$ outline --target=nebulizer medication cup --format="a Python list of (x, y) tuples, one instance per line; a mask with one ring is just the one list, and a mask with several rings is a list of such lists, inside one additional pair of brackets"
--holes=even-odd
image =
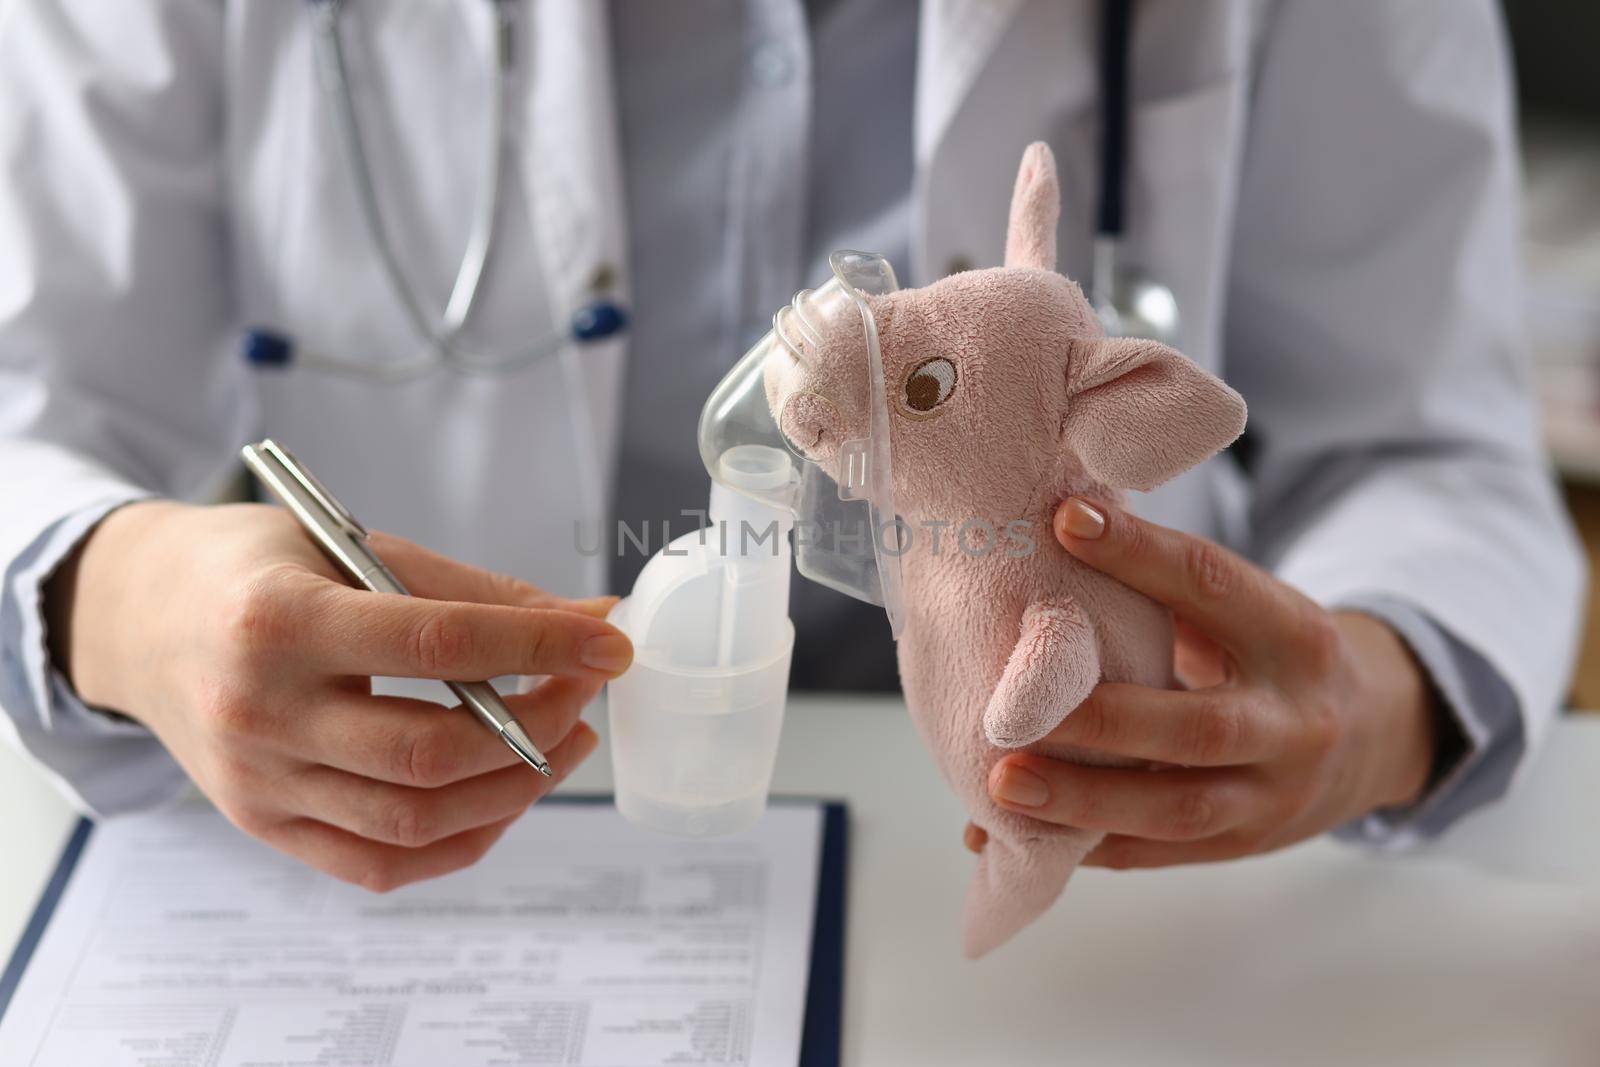
[[(698, 837), (734, 833), (756, 824), (764, 810), (782, 724), (794, 631), (787, 614), (792, 516), (715, 483), (712, 488), (708, 527), (675, 539), (647, 563), (629, 596), (614, 608), (609, 620), (629, 635), (635, 646), (634, 665), (607, 687), (617, 808), (631, 821), (664, 832)], [(791, 478), (790, 456), (777, 450), (748, 445), (723, 458), (730, 477), (760, 482)]]
[[(897, 636), (902, 622), (898, 560), (875, 533), (894, 521), (887, 412), (875, 324), (864, 296), (894, 291), (894, 274), (882, 257), (842, 251), (829, 259), (835, 276), (815, 291), (804, 291), (774, 317), (774, 328), (741, 359), (708, 398), (699, 425), (700, 451), (712, 483), (708, 527), (676, 538), (647, 562), (630, 595), (615, 606), (609, 619), (634, 641), (632, 667), (607, 687), (617, 808), (631, 821), (654, 830), (693, 836), (727, 835), (753, 826), (765, 809), (783, 716), (794, 633), (788, 614), (790, 536), (796, 524), (841, 535), (795, 537), (795, 560), (802, 575), (863, 600), (884, 606)], [(845, 328), (850, 358), (860, 359), (866, 427), (839, 447), (837, 461), (826, 470), (783, 436), (771, 413), (783, 398), (769, 395), (786, 361), (816, 358), (825, 332)]]

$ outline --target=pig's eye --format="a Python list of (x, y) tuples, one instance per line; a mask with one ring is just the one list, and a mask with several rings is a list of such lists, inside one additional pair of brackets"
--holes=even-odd
[(957, 368), (950, 360), (938, 357), (925, 360), (911, 367), (904, 380), (901, 398), (905, 414), (914, 417), (931, 417), (953, 394), (957, 381)]

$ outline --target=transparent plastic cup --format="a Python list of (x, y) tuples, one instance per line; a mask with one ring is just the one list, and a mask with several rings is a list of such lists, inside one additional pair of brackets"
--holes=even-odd
[(787, 641), (775, 655), (730, 674), (718, 667), (686, 667), (654, 662), (647, 652), (637, 658), (627, 673), (609, 684), (608, 703), (617, 808), (631, 821), (664, 832), (694, 837), (736, 833), (757, 824), (765, 809), (781, 731), (794, 631), (786, 618)]
[(630, 595), (613, 609), (609, 620), (631, 638), (636, 653), (630, 669), (607, 685), (616, 806), (632, 822), (668, 833), (701, 837), (734, 833), (754, 825), (764, 812), (781, 730), (795, 632), (787, 614), (793, 515), (740, 492), (784, 484), (793, 477), (791, 460), (782, 450), (752, 445), (730, 449), (720, 460), (709, 506), (712, 528), (680, 537), (647, 562)]

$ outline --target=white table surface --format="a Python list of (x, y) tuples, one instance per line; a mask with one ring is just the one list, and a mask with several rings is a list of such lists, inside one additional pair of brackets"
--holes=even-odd
[[(843, 1062), (870, 1065), (1184, 1064), (1394, 1064), (1595, 1065), (1600, 1052), (1600, 717), (1574, 717), (1559, 723), (1524, 786), (1510, 801), (1465, 822), (1441, 845), (1403, 858), (1380, 856), (1322, 841), (1245, 862), (1148, 872), (1081, 871), (1053, 912), (1001, 950), (974, 964), (958, 954), (958, 919), (971, 859), (960, 846), (963, 812), (938, 779), (897, 701), (882, 698), (792, 701), (776, 781), (777, 790), (844, 796), (852, 807)], [(0, 746), (0, 953), (8, 955), (73, 821), (72, 813), (19, 758)], [(605, 789), (610, 769), (602, 749), (568, 788)]]

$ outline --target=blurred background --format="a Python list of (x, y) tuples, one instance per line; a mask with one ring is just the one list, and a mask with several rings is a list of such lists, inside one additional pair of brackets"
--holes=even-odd
[(1504, 4), (1517, 62), (1526, 177), (1527, 322), (1544, 411), (1547, 443), (1587, 549), (1592, 573), (1584, 638), (1572, 694), (1573, 707), (1600, 711), (1600, 79), (1595, 72), (1594, 48), (1600, 43), (1600, 4), (1587, 0), (1507, 0)]

